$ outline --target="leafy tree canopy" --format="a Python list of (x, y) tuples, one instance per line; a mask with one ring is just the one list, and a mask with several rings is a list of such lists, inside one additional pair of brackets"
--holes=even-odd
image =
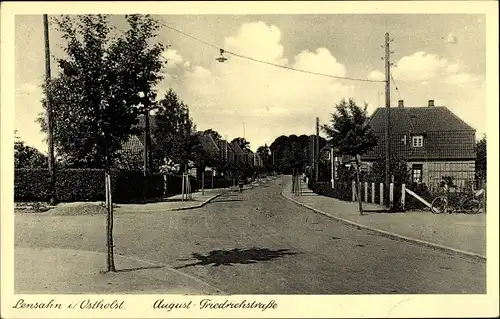
[(366, 109), (367, 105), (362, 108), (357, 105), (352, 98), (347, 101), (343, 100), (335, 106), (335, 112), (331, 116), (331, 126), (327, 125), (321, 126), (325, 132), (330, 138), (330, 144), (338, 151), (340, 155), (350, 155), (355, 157), (364, 154), (375, 147), (377, 143), (376, 138), (368, 123), (368, 118)]
[[(109, 167), (120, 149), (122, 144), (129, 136), (132, 126), (137, 123), (138, 108), (145, 100), (154, 98), (153, 86), (161, 80), (161, 71), (163, 63), (160, 56), (165, 47), (159, 43), (151, 44), (159, 28), (158, 22), (147, 15), (129, 15), (125, 17), (129, 27), (125, 34), (115, 35), (106, 15), (86, 15), (70, 16), (66, 15), (54, 21), (66, 42), (64, 49), (66, 56), (56, 60), (61, 72), (44, 88), (45, 94), (51, 98), (54, 123), (54, 141), (56, 150), (70, 166), (83, 167)], [(47, 131), (46, 115), (41, 115), (39, 119), (43, 130)], [(139, 92), (145, 93), (144, 97), (140, 96)], [(46, 98), (42, 103), (46, 107)]]
[(48, 168), (48, 160), (47, 156), (42, 153), (37, 149), (33, 147), (26, 145), (16, 134), (16, 139), (14, 143), (14, 165), (15, 169), (26, 168), (31, 168), (29, 169), (38, 168)]

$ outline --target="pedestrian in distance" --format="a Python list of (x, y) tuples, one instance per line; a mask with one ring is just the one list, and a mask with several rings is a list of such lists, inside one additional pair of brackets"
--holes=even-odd
[(242, 178), (239, 178), (238, 182), (239, 190), (240, 194), (243, 190), (243, 188), (244, 182)]

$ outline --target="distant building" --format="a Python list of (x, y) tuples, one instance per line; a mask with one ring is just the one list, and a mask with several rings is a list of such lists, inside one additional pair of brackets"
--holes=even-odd
[(230, 144), (234, 152), (235, 159), (234, 163), (237, 165), (243, 165), (247, 163), (248, 162), (248, 158), (247, 153), (244, 152), (239, 145), (235, 142), (231, 142)]

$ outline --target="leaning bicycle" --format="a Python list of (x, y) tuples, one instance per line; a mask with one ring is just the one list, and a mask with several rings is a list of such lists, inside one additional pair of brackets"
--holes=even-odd
[(431, 204), (431, 211), (436, 214), (447, 213), (451, 214), (454, 213), (479, 214), (483, 211), (482, 205), (482, 201), (479, 197), (481, 196), (483, 191), (481, 190), (471, 195), (464, 193), (450, 193), (446, 184), (443, 188), (443, 194), (442, 194), (434, 199)]

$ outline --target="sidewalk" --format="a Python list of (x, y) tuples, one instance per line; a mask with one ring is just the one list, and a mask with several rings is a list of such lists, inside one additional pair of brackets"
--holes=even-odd
[(215, 295), (224, 293), (203, 281), (165, 265), (160, 265), (130, 257), (115, 255), (115, 265), (117, 272), (113, 273), (103, 273), (107, 262), (105, 253), (67, 249), (49, 248), (26, 248), (16, 247), (14, 251), (15, 255), (15, 281), (14, 293), (19, 294), (94, 294), (98, 293), (113, 294), (129, 293), (136, 294), (152, 294)]
[(228, 189), (207, 189), (203, 195), (201, 190), (191, 194), (191, 200), (182, 199), (182, 195), (177, 195), (169, 197), (163, 201), (141, 204), (117, 204), (114, 210), (116, 213), (143, 212), (170, 211), (198, 208), (203, 206), (224, 193)]
[(394, 213), (376, 212), (382, 209), (381, 205), (363, 203), (363, 208), (367, 210), (363, 216), (359, 215), (357, 202), (348, 202), (315, 194), (302, 181), (303, 196), (292, 195), (291, 176), (283, 176), (283, 196), (303, 206), (333, 218), (356, 226), (373, 230), (390, 237), (415, 242), (424, 245), (474, 256), (485, 260), (486, 252), (486, 214), (471, 215), (465, 214), (434, 214), (427, 212), (408, 211), (403, 213)]

